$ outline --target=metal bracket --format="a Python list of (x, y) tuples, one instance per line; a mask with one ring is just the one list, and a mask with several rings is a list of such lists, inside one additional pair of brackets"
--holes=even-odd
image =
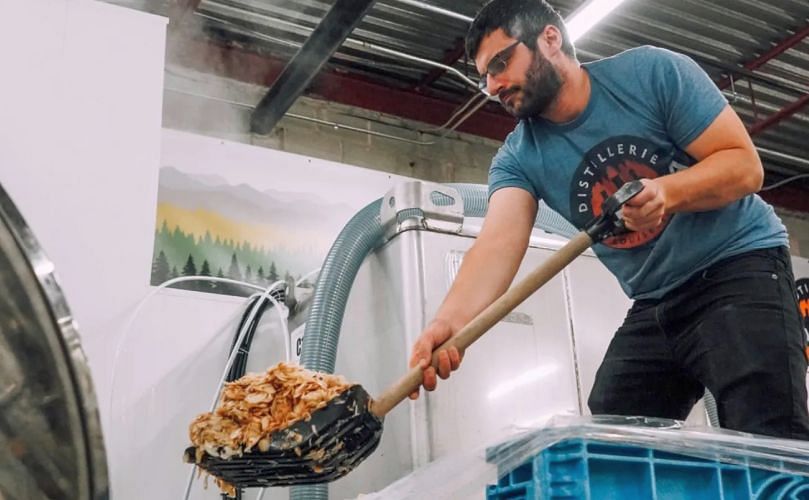
[(462, 232), (464, 217), (464, 202), (458, 191), (445, 185), (420, 181), (411, 181), (397, 185), (383, 197), (380, 213), (381, 223), (386, 229), (386, 236), (389, 238), (404, 231), (425, 229), (440, 232), (456, 234)]

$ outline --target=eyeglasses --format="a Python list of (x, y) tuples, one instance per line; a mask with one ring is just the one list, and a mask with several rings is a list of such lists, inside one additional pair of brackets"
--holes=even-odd
[(496, 76), (503, 72), (507, 67), (515, 47), (521, 43), (521, 41), (517, 41), (506, 47), (493, 56), (488, 63), (486, 67), (486, 71), (480, 78), (478, 85), (479, 90), (487, 96), (491, 95), (488, 91), (488, 76)]

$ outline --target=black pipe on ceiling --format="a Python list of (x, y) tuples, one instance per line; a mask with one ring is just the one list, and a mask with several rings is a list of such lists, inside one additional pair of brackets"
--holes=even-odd
[(295, 101), (304, 91), (323, 66), (365, 16), (377, 0), (336, 0), (330, 9), (297, 53), (289, 62), (251, 115), (251, 131), (258, 134), (269, 134)]

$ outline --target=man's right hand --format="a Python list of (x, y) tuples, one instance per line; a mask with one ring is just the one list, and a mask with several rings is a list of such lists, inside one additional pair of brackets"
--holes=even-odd
[[(443, 320), (437, 319), (432, 321), (422, 333), (414, 344), (409, 365), (410, 367), (421, 366), (423, 370), (423, 386), (428, 391), (435, 390), (437, 383), (436, 374), (443, 379), (447, 379), (452, 371), (457, 370), (460, 365), (462, 358), (457, 348), (453, 347), (439, 351), (437, 369), (431, 365), (433, 351), (451, 337), (454, 333), (449, 323)], [(419, 395), (418, 389), (410, 395), (410, 399), (417, 399)]]

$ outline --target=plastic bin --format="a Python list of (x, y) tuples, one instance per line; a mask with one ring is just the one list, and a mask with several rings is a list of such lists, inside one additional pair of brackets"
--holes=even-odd
[(558, 499), (607, 500), (611, 499), (630, 500), (640, 499), (669, 500), (734, 500), (738, 499), (809, 500), (809, 477), (708, 460), (646, 448), (641, 446), (622, 445), (578, 438), (565, 440), (546, 448), (529, 461), (500, 476), (499, 484), (487, 486), (486, 500)]

